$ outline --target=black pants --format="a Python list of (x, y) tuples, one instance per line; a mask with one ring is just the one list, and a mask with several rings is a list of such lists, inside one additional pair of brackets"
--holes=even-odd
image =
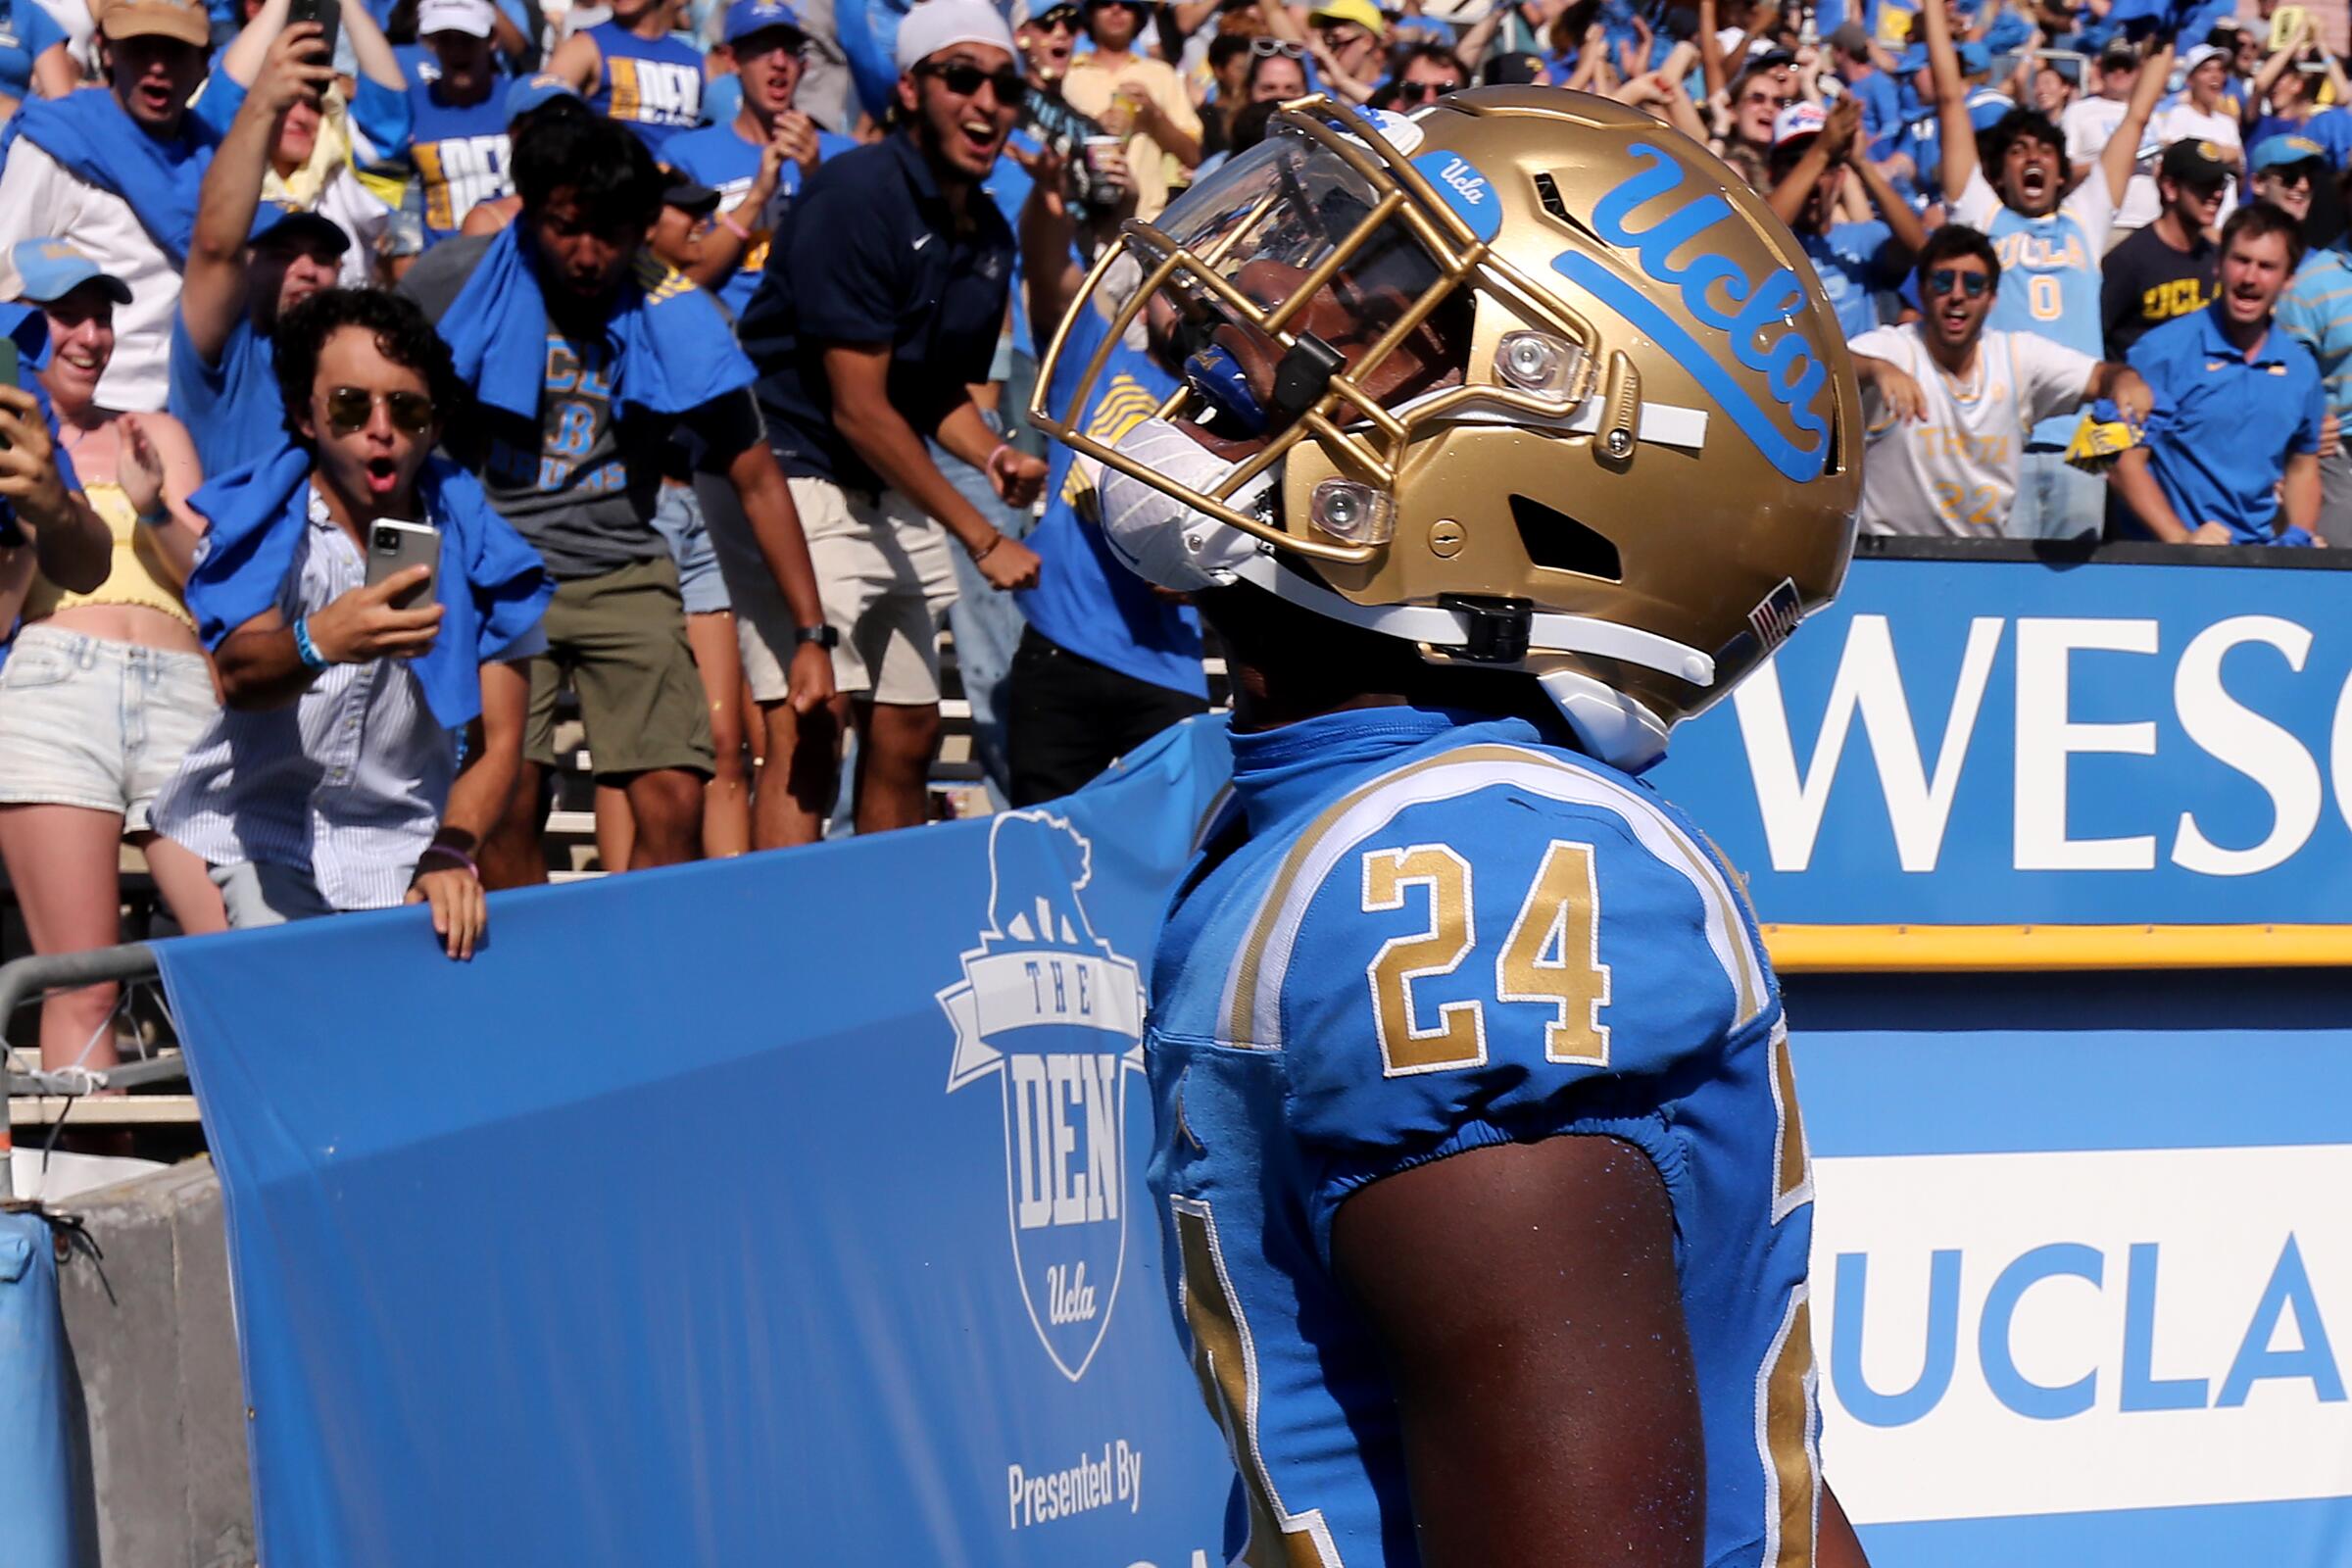
[(1007, 679), (1006, 724), (1012, 806), (1025, 807), (1072, 793), (1171, 725), (1206, 710), (1205, 700), (1132, 677), (1059, 647), (1032, 627), (1024, 628)]

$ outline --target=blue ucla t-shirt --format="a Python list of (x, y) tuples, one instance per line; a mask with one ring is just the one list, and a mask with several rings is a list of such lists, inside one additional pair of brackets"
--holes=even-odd
[(284, 410), (275, 374), (273, 339), (256, 330), (249, 315), (238, 321), (223, 344), (218, 366), (208, 367), (189, 338), (182, 318), (174, 313), (169, 370), (168, 411), (189, 430), (205, 476), (211, 477), (275, 453), (284, 442)]
[[(675, 172), (720, 192), (720, 213), (729, 212), (740, 202), (758, 175), (761, 150), (729, 122), (675, 135), (664, 146), (662, 157)], [(752, 230), (734, 272), (716, 292), (732, 317), (740, 318), (755, 292), (768, 257), (772, 235), (799, 194), (804, 171), (788, 159), (780, 165), (775, 191)], [(819, 128), (816, 133), (819, 165), (858, 145), (854, 139)]]
[(467, 212), (478, 203), (512, 194), (511, 150), (502, 92), (496, 87), (479, 103), (459, 108), (440, 101), (437, 85), (414, 84), (410, 91), (414, 120), (412, 155), (417, 173), (427, 246), (457, 235)]
[[(2051, 214), (2033, 219), (2002, 204), (1980, 167), (1955, 204), (1955, 220), (1987, 234), (2001, 263), (2001, 274), (1986, 328), (2037, 334), (2096, 359), (2102, 359), (2101, 264), (2113, 224), (2115, 202), (2103, 168), (2095, 163), (2071, 194)], [(2033, 446), (2065, 448), (2080, 419), (2071, 414), (2043, 421), (2031, 433)]]
[[(1206, 697), (1199, 623), (1193, 610), (1161, 600), (1112, 554), (1095, 516), (1096, 496), (1071, 448), (1056, 442), (1049, 470), (1046, 511), (1028, 542), (1044, 561), (1038, 586), (1019, 594), (1021, 612), (1031, 625), (1057, 646), (1133, 678), (1197, 697)], [(1174, 388), (1174, 380), (1146, 356), (1120, 345), (1113, 348), (1092, 401), (1076, 422), (1088, 436), (1110, 445), (1152, 414)], [(1081, 302), (1072, 315), (1069, 335), (1048, 393), (1048, 407), (1057, 413), (1068, 410), (1080, 379), (1109, 327), (1092, 304)]]
[(593, 111), (627, 124), (659, 159), (666, 160), (664, 150), (669, 140), (699, 124), (704, 77), (703, 57), (691, 46), (672, 35), (648, 40), (612, 22), (606, 22), (588, 30), (600, 53), (600, 76), (588, 101)]

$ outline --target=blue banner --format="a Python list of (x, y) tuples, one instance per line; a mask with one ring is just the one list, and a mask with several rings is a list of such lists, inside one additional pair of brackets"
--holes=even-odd
[(1730, 698), (1680, 730), (1653, 781), (1704, 825), (1744, 876), (1761, 918), (1787, 924), (2335, 924), (2352, 922), (2352, 573), (2328, 569), (1865, 559), (1855, 562), (1842, 597)]
[[(165, 971), (226, 1195), (264, 1561), (347, 1564), (914, 1563), (1050, 1568), (1215, 1568), (1231, 1472), (1171, 1330), (1143, 1169), (1151, 1123), (1136, 1054), (1142, 984), (1164, 897), (1226, 772), (1221, 729), (1197, 722), (1069, 802), (988, 820), (496, 899), (491, 948), (468, 966), (440, 956), (417, 910), (164, 945)], [(2352, 1035), (2335, 971), (2221, 986), (2208, 974), (1797, 978), (1788, 1003), (1818, 1196), (1812, 1291), (1827, 1472), (1880, 1568), (2231, 1560), (2318, 1568), (2352, 1558)]]
[(1047, 811), (498, 898), (488, 950), (464, 966), (438, 956), (416, 910), (166, 945), (163, 968), (226, 1196), (263, 1561), (294, 1564), (906, 1564), (1196, 1568), (1214, 1557), (1231, 1469), (1173, 1336), (1144, 1174), (1152, 1115), (1140, 1073), (1140, 979), (1163, 902), (1224, 770), (1222, 732), (1205, 724), (1175, 733), (1117, 777)]

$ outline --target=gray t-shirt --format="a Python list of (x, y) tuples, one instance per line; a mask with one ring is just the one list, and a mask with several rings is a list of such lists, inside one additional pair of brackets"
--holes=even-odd
[[(483, 406), (467, 418), (465, 430), (446, 437), (458, 459), (475, 470), (497, 511), (538, 549), (552, 575), (560, 581), (596, 576), (667, 554), (667, 546), (651, 522), (658, 501), (665, 449), (681, 421), (673, 417), (616, 418), (612, 405), (610, 346), (571, 338), (550, 320), (546, 327), (545, 371), (536, 420)], [(399, 287), (436, 322), (455, 301), (491, 238), (463, 236), (436, 246), (413, 266)], [(708, 448), (729, 456), (760, 439), (757, 412), (747, 391), (693, 412), (683, 420)]]

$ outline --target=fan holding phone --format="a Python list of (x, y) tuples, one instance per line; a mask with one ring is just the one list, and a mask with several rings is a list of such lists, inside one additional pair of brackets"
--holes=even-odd
[(328, 289), (300, 303), (277, 322), (275, 366), (290, 440), (276, 456), (206, 486), (192, 501), (212, 529), (186, 590), (203, 638), (214, 653), (227, 708), (155, 806), (158, 829), (206, 859), (235, 927), (411, 903), (429, 904), (432, 928), (452, 958), (469, 958), (486, 929), (486, 906), (474, 853), (507, 805), (519, 768), (528, 681), (521, 662), (545, 646), (538, 621), (551, 591), (538, 555), (490, 507), (477, 482), (433, 452), (445, 424), (468, 403), (445, 345), (411, 302), (380, 293)]

